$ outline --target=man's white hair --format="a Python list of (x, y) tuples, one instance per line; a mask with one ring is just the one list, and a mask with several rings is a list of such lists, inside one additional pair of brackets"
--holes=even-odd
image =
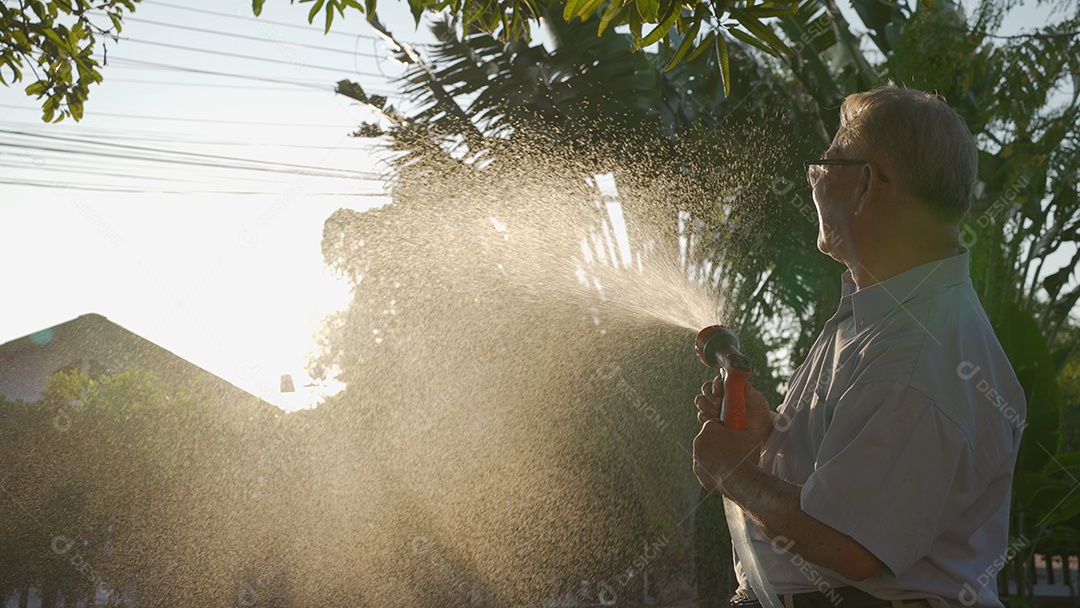
[(896, 169), (898, 185), (907, 193), (933, 205), (947, 221), (958, 222), (968, 211), (978, 171), (978, 150), (965, 122), (939, 95), (911, 89), (888, 86), (850, 95), (844, 99), (840, 112), (841, 125), (834, 140), (834, 146), (853, 156), (883, 156)]

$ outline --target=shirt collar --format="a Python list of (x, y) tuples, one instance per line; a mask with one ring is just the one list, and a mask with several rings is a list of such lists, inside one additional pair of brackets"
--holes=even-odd
[(849, 271), (844, 273), (842, 287), (843, 298), (849, 298), (855, 323), (856, 331), (860, 331), (870, 324), (882, 318), (908, 301), (936, 290), (962, 283), (969, 279), (969, 250), (963, 247), (959, 254), (914, 267), (888, 279), (861, 290), (857, 290)]

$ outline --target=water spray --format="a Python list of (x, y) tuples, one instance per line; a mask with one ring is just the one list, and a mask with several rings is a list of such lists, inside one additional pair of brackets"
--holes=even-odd
[[(719, 421), (726, 427), (736, 430), (745, 430), (747, 425), (745, 397), (746, 381), (752, 370), (752, 362), (741, 352), (738, 337), (732, 329), (722, 325), (713, 325), (703, 329), (696, 335), (695, 348), (699, 360), (708, 367), (722, 370), (724, 375), (723, 402)], [(784, 608), (768, 579), (754, 549), (746, 527), (745, 517), (738, 505), (724, 497), (725, 513), (733, 544), (743, 570), (759, 602), (766, 608)]]

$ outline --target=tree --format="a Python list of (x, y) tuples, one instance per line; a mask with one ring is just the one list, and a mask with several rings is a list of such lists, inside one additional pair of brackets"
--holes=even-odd
[[(115, 37), (120, 33), (125, 10), (132, 13), (138, 0), (84, 0), (62, 1), (24, 0), (16, 4), (0, 3), (0, 81), (5, 85), (23, 80), (28, 68), (36, 80), (26, 87), (26, 93), (39, 99), (44, 98), (42, 119), (47, 122), (58, 121), (68, 116), (80, 120), (92, 85), (103, 80), (98, 61), (92, 57), (99, 37)], [(108, 25), (99, 25), (98, 20), (105, 20)]]
[[(685, 58), (691, 58), (715, 48), (718, 69), (725, 92), (730, 91), (729, 49), (723, 32), (773, 55), (794, 54), (793, 50), (765, 24), (763, 20), (796, 13), (798, 0), (775, 0), (756, 5), (755, 0), (679, 2), (672, 0), (614, 0), (605, 4), (605, 0), (570, 0), (564, 3), (541, 0), (499, 0), (495, 3), (472, 0), (407, 0), (418, 27), (424, 12), (447, 12), (461, 21), (466, 30), (477, 30), (499, 37), (502, 41), (528, 40), (533, 22), (559, 14), (566, 23), (578, 19), (595, 23), (597, 36), (602, 36), (607, 29), (625, 25), (629, 27), (631, 50), (636, 51), (658, 43), (675, 49), (666, 68), (672, 68)], [(376, 12), (377, 0), (365, 0), (363, 5), (357, 0), (299, 0), (313, 3), (308, 18), (310, 24), (323, 11), (326, 32), (330, 30), (336, 14), (344, 16), (347, 9), (365, 13), (369, 21), (378, 24)], [(266, 0), (252, 0), (254, 14), (259, 15)], [(647, 34), (644, 29), (645, 24), (654, 26)]]
[[(668, 216), (669, 230), (693, 245), (686, 256), (695, 277), (723, 276), (723, 289), (737, 304), (726, 313), (748, 334), (773, 337), (760, 348), (786, 351), (797, 362), (836, 301), (834, 268), (804, 253), (815, 215), (807, 196), (798, 196), (798, 160), (818, 156), (837, 126), (834, 108), (846, 94), (891, 82), (938, 91), (965, 117), (982, 150), (980, 181), (963, 239), (974, 251), (973, 278), (1029, 397), (1027, 426), (1014, 495), (1013, 538), (1026, 540), (1025, 555), (1067, 532), (1063, 526), (1080, 508), (1066, 474), (1077, 460), (1057, 447), (1061, 421), (1055, 380), (1066, 352), (1050, 356), (1047, 336), (1071, 325), (1077, 260), (1055, 259), (1055, 252), (1076, 245), (1076, 193), (1076, 14), (1025, 37), (994, 38), (1005, 4), (984, 1), (968, 18), (951, 2), (911, 5), (856, 1), (853, 5), (868, 34), (860, 40), (833, 2), (801, 2), (798, 13), (777, 18), (778, 34), (800, 52), (789, 60), (760, 55), (734, 44), (729, 55), (735, 83), (747, 87), (728, 98), (694, 62), (718, 61), (708, 53), (694, 57), (668, 72), (661, 71), (671, 60), (662, 50), (639, 67), (602, 53), (581, 55), (581, 35), (555, 27), (558, 48), (551, 53), (466, 29), (462, 39), (442, 29), (433, 69), (405, 51), (404, 58), (415, 62), (405, 86), (421, 110), (403, 116), (348, 83), (339, 89), (382, 110), (392, 123), (389, 134), (401, 167), (401, 188), (423, 194), (428, 184), (536, 158), (520, 151), (535, 145), (552, 153), (533, 167), (543, 174), (555, 157), (583, 177), (614, 170), (625, 207), (641, 196), (645, 217)], [(745, 137), (736, 128), (722, 133), (738, 152), (729, 154), (687, 124), (731, 112), (737, 125), (759, 120), (760, 130)], [(717, 185), (716, 172), (734, 167), (736, 176), (754, 176), (744, 168), (751, 162), (777, 178), (761, 192), (746, 177)], [(336, 231), (327, 263), (341, 264), (351, 246), (347, 233)], [(588, 85), (590, 72), (609, 69), (625, 77), (604, 88)], [(643, 165), (670, 204), (657, 204), (638, 178)], [(797, 143), (762, 147), (763, 135), (778, 128)], [(360, 275), (377, 274), (377, 255)], [(636, 168), (620, 162), (619, 153), (636, 158)], [(357, 286), (357, 303), (373, 291)], [(337, 332), (352, 324), (342, 318)]]
[[(139, 605), (173, 605), (194, 599), (210, 605), (234, 604), (246, 568), (257, 569), (264, 557), (263, 550), (284, 534), (269, 522), (283, 522), (279, 496), (256, 504), (250, 493), (257, 474), (270, 474), (264, 463), (277, 440), (273, 419), (239, 407), (234, 410), (219, 407), (203, 387), (170, 385), (149, 374), (129, 370), (114, 374), (93, 374), (76, 371), (54, 373), (41, 401), (27, 405), (0, 402), (0, 413), (5, 423), (0, 439), (8, 497), (0, 506), (4, 545), (0, 590), (39, 588), (45, 606), (52, 608), (61, 594), (68, 606), (83, 598), (91, 606), (104, 591), (113, 606), (132, 594)], [(270, 594), (261, 589), (265, 605)]]
[[(554, 9), (567, 21), (575, 19), (596, 23), (597, 36), (614, 27), (628, 24), (631, 34), (630, 52), (659, 43), (666, 47), (678, 45), (668, 67), (715, 48), (718, 69), (725, 91), (731, 90), (728, 48), (723, 32), (775, 55), (794, 53), (762, 20), (795, 13), (797, 0), (774, 0), (755, 6), (753, 0), (683, 3), (672, 0), (618, 0), (601, 9), (604, 0), (573, 0), (564, 4), (523, 0), (500, 0), (496, 3), (464, 0), (447, 3), (440, 0), (408, 0), (418, 27), (424, 13), (448, 12), (463, 21), (467, 28), (478, 28), (506, 40), (528, 40), (533, 23)], [(42, 119), (49, 123), (69, 116), (79, 121), (92, 85), (104, 79), (93, 53), (100, 38), (119, 39), (125, 11), (133, 12), (140, 0), (25, 0), (16, 6), (0, 5), (0, 83), (22, 82), (27, 66), (36, 79), (25, 88), (27, 94), (44, 100)], [(379, 29), (375, 0), (299, 0), (312, 3), (308, 18), (310, 24), (319, 16), (328, 32), (336, 15), (344, 17), (347, 10), (362, 13)], [(266, 0), (251, 0), (254, 14), (259, 15)], [(642, 28), (649, 23), (656, 26), (646, 34)]]
[[(668, 553), (650, 565), (653, 588), (675, 589), (677, 576), (655, 577), (656, 571), (690, 571), (690, 514), (705, 522), (698, 485), (690, 476), (675, 428), (689, 437), (693, 420), (686, 388), (697, 389), (705, 371), (692, 359), (690, 328), (667, 328), (619, 308), (641, 295), (655, 297), (662, 290), (699, 301), (693, 285), (715, 291), (714, 264), (697, 256), (701, 243), (686, 251), (687, 266), (675, 269), (679, 217), (687, 219), (684, 234), (698, 233), (692, 222), (712, 221), (714, 238), (781, 254), (770, 259), (750, 254), (726, 261), (725, 268), (747, 268), (723, 287), (763, 310), (752, 289), (778, 295), (769, 314), (797, 303), (807, 287), (788, 281), (790, 269), (822, 264), (789, 236), (793, 228), (812, 238), (814, 225), (801, 215), (790, 221), (788, 191), (762, 178), (780, 158), (758, 131), (735, 126), (758, 120), (786, 121), (751, 104), (744, 110), (736, 101), (757, 91), (737, 78), (733, 98), (725, 97), (713, 56), (704, 54), (667, 72), (650, 56), (629, 54), (630, 38), (610, 31), (594, 38), (588, 25), (549, 20), (555, 50), (522, 41), (502, 42), (484, 32), (468, 31), (463, 38), (450, 22), (434, 26), (441, 45), (432, 51), (430, 63), (405, 51), (397, 58), (414, 62), (405, 86), (419, 109), (405, 116), (353, 83), (339, 83), (339, 91), (377, 107), (392, 123), (390, 144), (399, 172), (392, 206), (367, 213), (338, 212), (327, 222), (323, 244), (326, 261), (353, 283), (354, 303), (329, 324), (321, 367), (337, 367), (350, 388), (334, 406), (393, 436), (409, 426), (410, 404), (431, 386), (437, 409), (429, 414), (449, 435), (432, 449), (450, 455), (464, 449), (456, 415), (480, 409), (502, 423), (503, 439), (474, 457), (484, 464), (500, 446), (508, 475), (517, 467), (540, 471), (518, 460), (525, 435), (554, 436), (553, 448), (524, 450), (545, 469), (572, 468), (576, 475), (559, 478), (564, 488), (538, 482), (539, 494), (583, 495), (567, 505), (544, 504), (533, 532), (517, 532), (514, 543), (555, 545), (561, 549), (528, 568), (533, 589), (552, 572), (602, 582), (659, 529), (668, 540)], [(614, 176), (626, 222), (630, 255), (639, 255), (641, 272), (609, 256), (604, 264), (582, 259), (583, 237), (597, 260), (605, 252), (604, 238), (614, 229), (596, 182), (606, 173)], [(722, 318), (746, 328), (745, 338), (768, 378), (765, 350), (745, 319), (756, 311), (733, 305), (722, 312), (707, 295), (704, 326)], [(572, 528), (569, 538), (547, 529), (548, 518), (568, 508), (596, 513), (629, 526)], [(766, 218), (738, 210), (725, 227), (711, 209), (714, 201), (740, 195), (758, 201)], [(661, 436), (634, 414), (634, 405), (652, 405), (669, 423)], [(756, 77), (757, 66), (739, 49), (732, 63), (733, 74)], [(569, 558), (564, 548), (573, 537), (590, 550), (591, 564)], [(715, 555), (698, 554), (701, 564), (719, 564), (731, 554), (714, 543)], [(781, 88), (760, 89), (761, 105), (784, 102)], [(788, 231), (770, 244), (768, 218)], [(515, 382), (507, 370), (528, 369), (527, 379)], [(471, 494), (488, 497), (490, 491), (474, 481)], [(534, 415), (522, 420), (514, 414), (520, 406)], [(715, 125), (731, 113), (729, 131)], [(652, 273), (671, 269), (666, 283)], [(748, 155), (769, 169), (745, 162)], [(589, 545), (606, 536), (605, 547)], [(587, 373), (600, 367), (603, 379)]]

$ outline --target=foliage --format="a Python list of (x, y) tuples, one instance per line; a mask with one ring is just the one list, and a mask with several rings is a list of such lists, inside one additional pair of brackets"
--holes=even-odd
[[(639, 522), (614, 528), (569, 528), (569, 537), (606, 538), (616, 560), (599, 559), (605, 551), (591, 550), (595, 563), (572, 571), (581, 578), (601, 577), (656, 530), (681, 539), (665, 564), (687, 573), (692, 546), (685, 538), (693, 529), (684, 515), (701, 500), (673, 427), (662, 439), (630, 409), (636, 399), (669, 413), (677, 428), (694, 425), (688, 395), (703, 379), (685, 331), (655, 329), (626, 318), (592, 292), (565, 294), (560, 290), (575, 283), (573, 261), (581, 256), (581, 239), (607, 231), (604, 207), (585, 203), (598, 194), (583, 178), (613, 173), (632, 240), (645, 268), (674, 261), (679, 223), (694, 242), (686, 250), (682, 279), (717, 290), (716, 277), (724, 275), (732, 305), (713, 314), (745, 329), (743, 341), (760, 363), (762, 388), (776, 388), (765, 354), (767, 345), (750, 319), (802, 307), (815, 291), (810, 276), (831, 264), (823, 257), (804, 255), (816, 227), (794, 187), (804, 181), (797, 163), (782, 164), (778, 150), (797, 145), (764, 137), (771, 131), (797, 128), (775, 109), (791, 103), (782, 87), (755, 84), (765, 71), (741, 47), (730, 55), (735, 91), (727, 97), (712, 55), (704, 54), (665, 72), (663, 63), (648, 55), (632, 54), (630, 37), (609, 31), (595, 38), (584, 24), (550, 21), (555, 48), (498, 39), (479, 31), (461, 37), (451, 22), (434, 25), (442, 44), (432, 50), (429, 62), (404, 50), (397, 58), (414, 63), (405, 84), (417, 110), (407, 115), (366, 94), (356, 83), (339, 82), (339, 92), (374, 106), (390, 123), (391, 147), (400, 173), (392, 206), (365, 213), (337, 212), (324, 230), (324, 257), (353, 284), (353, 304), (328, 324), (320, 367), (337, 367), (348, 388), (335, 408), (364, 412), (367, 426), (400, 416), (403, 398), (421, 386), (478, 387), (440, 397), (437, 423), (449, 425), (467, 403), (512, 405), (528, 394), (529, 428), (563, 447), (541, 458), (550, 467), (572, 467), (577, 473), (561, 483), (597, 498), (567, 503), (566, 508), (612, 515), (600, 519)], [(620, 289), (619, 271), (580, 261), (579, 273), (613, 290)], [(540, 580), (575, 563), (560, 553), (520, 575)], [(606, 361), (622, 371), (603, 383), (586, 373)], [(513, 388), (504, 370), (528, 368), (530, 384)], [(713, 201), (744, 201), (721, 218)], [(744, 256), (717, 255), (720, 242), (744, 250)], [(470, 494), (482, 499), (491, 491), (473, 481)], [(488, 215), (507, 227), (508, 242), (487, 220)], [(611, 388), (622, 381), (635, 387), (632, 396)], [(547, 262), (540, 273), (527, 261), (540, 256)], [(544, 510), (536, 531), (550, 535)], [(504, 422), (502, 433), (515, 438), (518, 428)], [(569, 539), (561, 534), (548, 543), (562, 548)], [(569, 402), (575, 404), (575, 416), (559, 415)], [(608, 354), (604, 345), (634, 345)], [(580, 323), (583, 314), (606, 333)], [(438, 451), (452, 454), (461, 448), (450, 443)], [(761, 98), (761, 105), (738, 103), (745, 98)], [(787, 235), (770, 242), (772, 229)], [(514, 538), (533, 545), (532, 534)], [(786, 182), (768, 178), (781, 171)], [(514, 460), (515, 449), (499, 457)]]
[[(0, 590), (39, 588), (48, 607), (61, 593), (68, 605), (84, 598), (90, 606), (102, 591), (116, 604), (126, 592), (167, 605), (195, 599), (209, 605), (223, 605), (236, 600), (229, 576), (252, 556), (235, 552), (236, 547), (259, 545), (272, 530), (235, 500), (258, 454), (263, 454), (267, 443), (248, 436), (249, 412), (229, 414), (215, 406), (211, 393), (200, 386), (174, 386), (156, 379), (153, 375), (129, 370), (121, 373), (93, 375), (76, 371), (52, 375), (42, 400), (31, 405), (0, 403), (0, 414), (5, 422), (0, 451), (4, 458), (6, 499), (0, 506), (0, 521), (5, 526), (3, 559), (13, 560), (12, 568), (0, 567)], [(272, 427), (265, 427), (261, 433), (272, 436)]]
[[(796, 13), (797, 0), (773, 0), (757, 5), (754, 0), (679, 2), (672, 0), (615, 0), (604, 4), (603, 0), (572, 0), (564, 4), (537, 0), (503, 0), (483, 2), (475, 0), (408, 0), (417, 25), (425, 12), (446, 12), (460, 19), (467, 30), (478, 29), (498, 36), (502, 40), (528, 40), (534, 22), (554, 11), (567, 21), (578, 19), (596, 24), (597, 36), (618, 26), (628, 26), (633, 51), (659, 44), (671, 51), (667, 69), (712, 50), (725, 94), (732, 89), (727, 35), (777, 56), (795, 51), (765, 23), (768, 19)], [(92, 57), (97, 41), (102, 37), (117, 37), (121, 31), (124, 11), (133, 12), (139, 0), (27, 0), (15, 6), (0, 4), (0, 83), (22, 82), (26, 66), (33, 72), (36, 80), (25, 88), (27, 94), (44, 99), (42, 119), (48, 123), (69, 116), (79, 121), (92, 84), (103, 81), (97, 60)], [(345, 17), (347, 10), (362, 13), (379, 28), (375, 0), (299, 0), (310, 5), (309, 24), (319, 17), (328, 33), (336, 16)], [(251, 0), (254, 15), (260, 15), (266, 0)], [(95, 18), (108, 21), (106, 25), (95, 23)]]
[[(1076, 14), (1030, 35), (1000, 39), (988, 34), (998, 27), (1007, 5), (987, 0), (968, 17), (954, 3), (912, 4), (855, 0), (853, 6), (867, 33), (857, 37), (833, 2), (805, 0), (796, 14), (778, 17), (774, 27), (798, 53), (789, 59), (762, 55), (748, 46), (732, 44), (727, 55), (735, 90), (728, 96), (718, 80), (714, 53), (689, 57), (667, 72), (673, 50), (661, 47), (644, 62), (629, 59), (624, 50), (634, 48), (633, 36), (586, 39), (573, 23), (553, 26), (554, 50), (501, 40), (470, 27), (440, 26), (431, 65), (402, 44), (400, 58), (413, 63), (404, 87), (418, 111), (406, 114), (364, 95), (360, 85), (345, 83), (338, 89), (384, 113), (404, 185), (477, 173), (535, 157), (521, 152), (534, 144), (572, 162), (582, 176), (612, 170), (625, 206), (688, 243), (684, 268), (697, 281), (722, 276), (723, 292), (733, 304), (723, 313), (758, 353), (783, 351), (797, 362), (836, 303), (836, 266), (804, 252), (813, 237), (815, 214), (803, 187), (797, 161), (819, 155), (837, 126), (836, 107), (847, 94), (890, 82), (939, 92), (965, 117), (981, 149), (980, 183), (961, 240), (973, 250), (973, 280), (1027, 391), (1030, 420), (1018, 469), (1011, 535), (1031, 541), (1028, 552), (1067, 532), (1064, 522), (1077, 511), (1076, 500), (1061, 502), (1071, 488), (1059, 464), (1071, 467), (1072, 455), (1059, 448), (1060, 414), (1056, 377), (1063, 358), (1046, 350), (1056, 334), (1067, 330), (1078, 295), (1074, 272), (1078, 258), (1061, 258), (1077, 240), (1076, 80)], [(596, 84), (603, 69), (619, 75)], [(336, 328), (344, 341), (350, 321)], [(358, 287), (356, 305), (367, 291)], [(777, 142), (777, 131), (791, 136)]]
[[(124, 11), (133, 12), (139, 0), (26, 0), (16, 3), (0, 3), (0, 81), (5, 85), (23, 80), (28, 67), (35, 79), (25, 90), (27, 94), (44, 100), (42, 119), (47, 122), (58, 121), (68, 116), (79, 121), (92, 85), (102, 80), (98, 62), (92, 56), (99, 37), (116, 37), (120, 33)], [(97, 20), (107, 20), (107, 26), (98, 25)]]
[[(504, 42), (529, 41), (533, 22), (555, 18), (568, 22), (578, 20), (594, 24), (597, 37), (619, 26), (628, 26), (630, 48), (635, 51), (660, 44), (668, 51), (669, 59), (664, 69), (670, 70), (681, 62), (712, 51), (717, 60), (713, 64), (719, 75), (726, 95), (731, 91), (731, 78), (727, 35), (775, 56), (794, 54), (794, 50), (766, 24), (766, 20), (796, 13), (798, 0), (771, 0), (761, 3), (750, 0), (679, 2), (675, 0), (590, 0), (569, 0), (564, 3), (541, 0), (502, 0), (482, 2), (477, 0), (407, 0), (418, 27), (425, 12), (447, 13), (460, 21), (465, 31), (483, 32)], [(347, 8), (366, 14), (369, 21), (377, 24), (376, 0), (365, 0), (363, 4), (356, 0), (298, 0), (312, 5), (308, 16), (309, 24), (323, 11), (326, 32), (330, 29), (336, 14), (344, 17)], [(253, 11), (258, 16), (266, 0), (252, 0)], [(645, 26), (654, 26), (646, 33)]]

